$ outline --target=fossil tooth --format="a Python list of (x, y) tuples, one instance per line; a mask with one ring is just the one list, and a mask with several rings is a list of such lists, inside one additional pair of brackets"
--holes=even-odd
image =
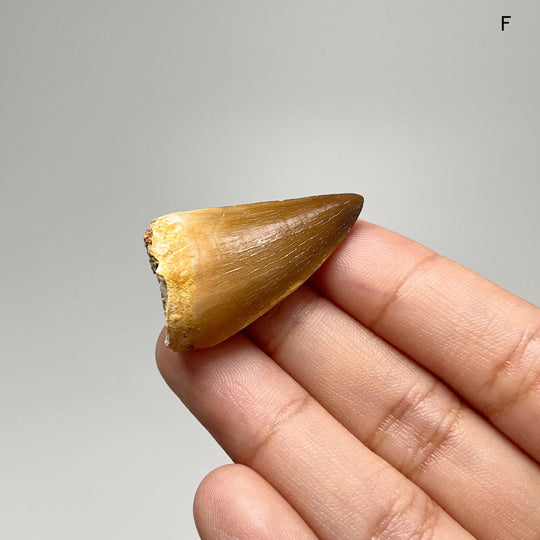
[(363, 203), (363, 197), (355, 194), (338, 194), (207, 209), (167, 214), (152, 221), (144, 238), (151, 265), (159, 281), (166, 318), (167, 330), (166, 344), (175, 351), (210, 347), (224, 340), (245, 327), (296, 289), (315, 272), (345, 237), (356, 220)]

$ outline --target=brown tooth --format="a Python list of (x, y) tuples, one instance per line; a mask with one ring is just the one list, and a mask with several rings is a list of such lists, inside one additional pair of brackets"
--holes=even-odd
[(363, 197), (355, 194), (338, 194), (200, 210), (172, 213), (153, 220), (144, 237), (152, 268), (160, 282), (167, 326), (166, 344), (175, 351), (213, 346), (241, 330), (296, 289), (315, 272), (345, 237), (356, 220), (363, 204)]

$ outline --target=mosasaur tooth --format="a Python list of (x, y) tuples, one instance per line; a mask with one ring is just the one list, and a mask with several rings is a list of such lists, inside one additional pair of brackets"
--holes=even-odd
[(172, 213), (153, 220), (146, 232), (144, 238), (151, 265), (159, 281), (165, 313), (167, 329), (166, 344), (175, 351), (213, 346), (241, 330), (296, 289), (316, 271), (345, 237), (356, 220), (363, 204), (363, 197), (355, 194), (336, 194)]

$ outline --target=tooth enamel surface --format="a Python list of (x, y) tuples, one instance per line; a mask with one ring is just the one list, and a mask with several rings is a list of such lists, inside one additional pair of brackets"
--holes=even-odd
[(154, 272), (158, 275), (165, 312), (169, 345), (174, 350), (210, 347), (233, 335), (267, 311), (302, 284), (324, 261), (345, 237), (355, 221), (364, 201), (360, 195), (344, 194), (322, 196), (174, 213), (158, 218), (152, 222), (145, 236), (145, 241)]

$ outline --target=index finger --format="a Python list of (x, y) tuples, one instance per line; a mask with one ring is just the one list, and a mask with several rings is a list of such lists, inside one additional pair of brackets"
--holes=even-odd
[(369, 223), (359, 221), (348, 237), (312, 280), (315, 286), (328, 298), (376, 333), (441, 378), (472, 405), (486, 415), (490, 421), (536, 459), (540, 459), (540, 321), (540, 309), (505, 290), (466, 268), (403, 236)]

